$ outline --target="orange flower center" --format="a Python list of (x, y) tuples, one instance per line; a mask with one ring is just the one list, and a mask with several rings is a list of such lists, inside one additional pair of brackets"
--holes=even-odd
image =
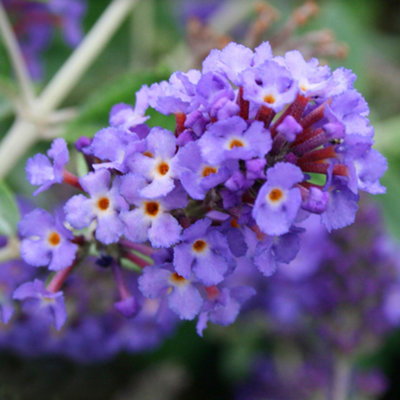
[(145, 210), (146, 214), (151, 216), (153, 217), (157, 215), (159, 211), (159, 203), (155, 202), (146, 202), (145, 205)]
[(268, 197), (271, 202), (277, 202), (282, 199), (283, 195), (283, 193), (281, 189), (278, 188), (274, 188), (269, 192)]
[(110, 204), (110, 200), (106, 197), (103, 197), (98, 200), (97, 205), (100, 210), (105, 211), (109, 208)]
[(300, 84), (300, 89), (304, 92), (308, 91), (307, 90), (307, 88), (303, 83), (301, 86)]
[(202, 177), (206, 177), (212, 174), (215, 174), (217, 171), (218, 170), (214, 167), (209, 166), (205, 166), (202, 171)]
[(235, 147), (244, 147), (244, 146), (243, 142), (237, 139), (233, 139), (233, 141), (232, 139), (229, 145), (229, 148), (232, 149)]
[(167, 174), (169, 170), (169, 165), (167, 163), (163, 162), (161, 162), (158, 166), (158, 173), (159, 171), (160, 175), (164, 175), (163, 176)]
[(204, 251), (207, 247), (207, 242), (206, 242), (203, 240), (199, 239), (194, 242), (192, 247), (194, 251), (200, 253)]
[(265, 102), (269, 104), (271, 104), (275, 103), (276, 99), (275, 98), (272, 94), (268, 94), (263, 97), (264, 102)]
[(187, 280), (186, 279), (175, 272), (170, 276), (170, 281), (174, 284), (178, 284), (178, 285), (183, 283)]
[(239, 226), (238, 222), (236, 218), (233, 218), (232, 220), (231, 218), (230, 225), (233, 228), (238, 228)]
[(57, 232), (53, 231), (53, 232), (49, 234), (48, 239), (49, 244), (53, 246), (57, 246), (61, 242), (61, 238), (59, 234)]

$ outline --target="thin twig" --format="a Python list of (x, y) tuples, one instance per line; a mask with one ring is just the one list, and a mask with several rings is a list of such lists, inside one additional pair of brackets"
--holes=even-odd
[(0, 0), (0, 30), (2, 35), (3, 41), (5, 45), (14, 69), (17, 80), (21, 90), (22, 99), (28, 107), (34, 101), (34, 89), (24, 60), (18, 43), (8, 19), (7, 15)]

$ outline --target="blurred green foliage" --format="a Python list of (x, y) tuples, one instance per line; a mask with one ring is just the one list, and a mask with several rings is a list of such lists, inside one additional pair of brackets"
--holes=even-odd
[(0, 235), (11, 236), (15, 234), (16, 227), (20, 217), (13, 192), (12, 192), (4, 182), (0, 181), (0, 201), (1, 205), (0, 210)]

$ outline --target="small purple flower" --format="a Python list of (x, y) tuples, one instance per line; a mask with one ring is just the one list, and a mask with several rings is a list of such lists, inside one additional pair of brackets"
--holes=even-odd
[(121, 270), (120, 266), (115, 263), (116, 262), (111, 261), (111, 266), (112, 268), (116, 286), (119, 293), (120, 300), (116, 301), (114, 304), (114, 308), (127, 318), (132, 318), (138, 313), (139, 309), (138, 305), (137, 300), (133, 294), (128, 288)]
[(14, 314), (14, 307), (12, 299), (12, 293), (18, 285), (30, 278), (31, 274), (31, 269), (27, 268), (27, 265), (21, 260), (12, 260), (0, 264), (0, 320), (6, 325)]
[(218, 231), (210, 226), (212, 221), (208, 219), (199, 220), (184, 231), (181, 237), (181, 241), (174, 249), (174, 266), (177, 273), (187, 279), (191, 277), (193, 272), (199, 280), (208, 286), (217, 284), (223, 280), (226, 272), (234, 267), (234, 261), (230, 253), (228, 243), (225, 237)]
[[(214, 287), (207, 288), (209, 294), (209, 300), (205, 303), (199, 316), (198, 322), (196, 326), (196, 330), (199, 336), (203, 336), (203, 331), (206, 327), (208, 321), (224, 326), (232, 324), (236, 319), (240, 311), (241, 305), (256, 293), (253, 288), (246, 286), (239, 286), (241, 287), (227, 288), (222, 288), (220, 291), (218, 288)], [(217, 292), (214, 296), (212, 292)]]
[(325, 92), (326, 97), (334, 96), (341, 93), (345, 92), (347, 90), (352, 89), (355, 81), (357, 77), (352, 71), (343, 67), (340, 67), (335, 70), (332, 73), (329, 84)]
[(19, 232), (23, 239), (21, 243), (21, 255), (25, 262), (36, 267), (48, 265), (49, 270), (58, 270), (63, 269), (69, 266), (73, 263), (77, 249), (77, 245), (70, 242), (73, 237), (72, 233), (64, 227), (62, 216), (57, 213), (55, 219), (43, 209), (36, 209), (25, 215), (18, 225)]
[(127, 318), (131, 318), (135, 316), (138, 312), (138, 308), (136, 300), (133, 296), (131, 296), (124, 299), (116, 301), (114, 304), (115, 309), (120, 313)]
[(292, 76), (297, 82), (298, 90), (299, 88), (301, 94), (305, 96), (312, 96), (324, 94), (325, 90), (329, 84), (330, 70), (329, 66), (320, 66), (318, 61), (315, 57), (308, 61), (305, 61), (303, 56), (297, 49), (286, 53), (283, 58), (277, 57), (277, 61), (286, 67), (290, 72)]
[(134, 109), (129, 105), (124, 103), (120, 103), (113, 106), (110, 112), (109, 121), (110, 125), (126, 132), (131, 133), (133, 129), (137, 126), (142, 124), (151, 117), (144, 115), (148, 106), (148, 86), (143, 86), (136, 94), (136, 101)]
[(235, 94), (229, 81), (221, 75), (209, 72), (210, 73), (203, 74), (197, 85), (197, 91), (198, 99), (204, 111), (208, 113), (209, 117), (220, 120), (225, 119), (237, 114), (239, 111), (239, 107), (235, 100)]
[(303, 200), (302, 205), (302, 209), (309, 211), (316, 214), (321, 214), (327, 210), (330, 197), (330, 194), (327, 192), (325, 192), (320, 189), (316, 187), (310, 187), (307, 194)]
[(174, 180), (176, 173), (175, 165), (176, 161), (175, 152), (176, 154), (176, 139), (173, 133), (165, 129), (156, 127), (151, 130), (146, 139), (145, 152), (133, 154), (129, 161), (130, 171), (137, 175), (145, 177), (148, 182), (140, 191), (140, 195), (147, 198), (154, 198), (167, 195), (175, 186)]
[(220, 50), (213, 49), (203, 62), (202, 67), (202, 72), (205, 73), (210, 72), (219, 73), (227, 77), (231, 82), (237, 86), (241, 86), (242, 82), (240, 75), (242, 71), (251, 66), (253, 59), (253, 52), (248, 48), (240, 44), (234, 43), (229, 43), (224, 49)]
[(171, 114), (188, 113), (194, 110), (197, 106), (195, 94), (196, 85), (201, 76), (200, 72), (196, 70), (190, 70), (186, 73), (180, 72), (176, 72), (172, 74), (168, 82), (164, 81), (152, 84), (148, 90), (148, 104), (159, 112), (167, 115)]
[(192, 284), (191, 280), (184, 278), (176, 273), (170, 271), (172, 266), (168, 264), (147, 267), (143, 270), (143, 274), (139, 279), (139, 288), (145, 297), (155, 298), (168, 295), (168, 306), (182, 319), (192, 320), (199, 313), (203, 303), (203, 300), (197, 288)]
[(277, 128), (277, 132), (280, 133), (287, 142), (293, 142), (298, 134), (302, 132), (303, 130), (302, 126), (290, 115), (289, 115), (284, 118), (284, 119), (278, 126)]
[(231, 163), (215, 164), (211, 165), (205, 162), (201, 154), (200, 148), (197, 142), (190, 142), (180, 149), (177, 155), (177, 169), (182, 184), (185, 189), (192, 198), (200, 200), (204, 198), (208, 190), (226, 181), (234, 170), (238, 168), (237, 162), (231, 160)]
[(300, 241), (297, 232), (289, 232), (277, 237), (266, 237), (258, 242), (255, 248), (253, 262), (261, 273), (268, 277), (274, 274), (278, 266), (283, 263), (286, 264), (290, 263), (296, 256), (300, 248)]
[(271, 138), (269, 133), (264, 127), (263, 123), (259, 121), (255, 121), (249, 126), (241, 117), (235, 116), (215, 123), (209, 127), (198, 142), (204, 159), (211, 164), (217, 164), (229, 159), (238, 159), (247, 160), (256, 157), (263, 157), (267, 154), (271, 147)]
[(136, 134), (132, 133), (128, 134), (124, 131), (118, 128), (108, 127), (97, 132), (89, 146), (85, 148), (84, 153), (87, 154), (92, 155), (102, 160), (106, 160), (108, 161), (93, 164), (93, 168), (96, 170), (102, 168), (115, 169), (125, 174), (128, 170), (127, 162), (129, 158), (134, 152), (144, 150), (144, 143), (140, 141)]
[(277, 112), (281, 111), (284, 107), (295, 99), (297, 88), (293, 83), (293, 79), (288, 70), (272, 60), (268, 60), (256, 68), (248, 69), (243, 72), (243, 97), (247, 100), (252, 101), (259, 105), (263, 105)]
[[(345, 127), (346, 136), (351, 136), (355, 135), (360, 141), (361, 138), (368, 139), (372, 139), (374, 132), (373, 126), (371, 126), (367, 117), (369, 113), (368, 104), (359, 92), (354, 89), (350, 89), (333, 97), (330, 105), (326, 107), (326, 114), (332, 113)], [(370, 140), (368, 140), (368, 145), (372, 144)]]
[(269, 235), (281, 235), (288, 232), (296, 217), (301, 204), (301, 197), (300, 190), (293, 186), (297, 183), (303, 181), (303, 173), (297, 166), (287, 163), (278, 163), (267, 171), (267, 181), (261, 188), (257, 196), (252, 213), (253, 217), (260, 228), (263, 232)]
[[(50, 149), (47, 153), (47, 156), (38, 153), (27, 161), (26, 170), (28, 181), (33, 185), (41, 185), (33, 194), (35, 195), (46, 190), (56, 183), (63, 183), (63, 173), (65, 165), (69, 162), (69, 156), (66, 142), (63, 138), (58, 138), (53, 141)], [(52, 158), (53, 162), (50, 161)]]
[(360, 197), (343, 185), (337, 185), (334, 189), (330, 191), (330, 195), (326, 210), (321, 216), (321, 220), (329, 232), (334, 229), (342, 228), (353, 223), (355, 219), (356, 212), (358, 208), (357, 203)]
[(355, 160), (355, 168), (357, 172), (358, 180), (358, 187), (362, 190), (366, 191), (373, 194), (378, 194), (385, 193), (386, 189), (379, 183), (379, 179), (387, 169), (387, 161), (379, 152), (374, 149), (370, 149), (369, 151), (363, 154), (363, 156)]
[(63, 292), (59, 291), (54, 293), (47, 290), (42, 281), (36, 279), (32, 282), (28, 282), (21, 285), (14, 291), (13, 298), (17, 300), (34, 300), (35, 306), (39, 306), (41, 311), (50, 314), (54, 321), (54, 324), (57, 330), (60, 330), (67, 318), (66, 308), (65, 308)]
[(169, 211), (177, 208), (182, 208), (186, 206), (187, 202), (187, 196), (180, 186), (176, 187), (171, 193), (164, 197), (151, 199), (145, 199), (140, 196), (141, 189), (146, 185), (144, 178), (141, 180), (133, 174), (127, 174), (121, 180), (121, 193), (127, 200), (131, 204), (135, 205), (135, 209), (121, 213), (121, 218), (125, 225), (125, 236), (134, 242), (141, 243), (150, 240), (153, 247), (169, 247), (178, 242), (182, 228), (176, 219), (171, 215)]
[(119, 182), (116, 178), (110, 187), (111, 174), (105, 169), (101, 169), (95, 172), (91, 172), (87, 175), (79, 179), (81, 186), (90, 196), (90, 199), (81, 194), (73, 196), (66, 204), (64, 208), (66, 219), (74, 228), (81, 229), (88, 227), (93, 220), (97, 221), (96, 233), (96, 238), (100, 241), (105, 244), (115, 243), (122, 234), (124, 226), (119, 217), (119, 213), (128, 209), (128, 205), (119, 192)]

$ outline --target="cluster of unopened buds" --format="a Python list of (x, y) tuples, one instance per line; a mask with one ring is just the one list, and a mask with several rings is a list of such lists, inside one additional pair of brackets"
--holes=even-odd
[[(204, 61), (201, 71), (176, 72), (166, 81), (142, 87), (136, 95), (135, 107), (119, 103), (111, 109), (109, 126), (97, 132), (92, 139), (81, 137), (74, 147), (85, 156), (88, 173), (79, 178), (64, 169), (70, 158), (65, 141), (58, 137), (46, 155), (39, 154), (28, 160), (26, 169), (30, 183), (39, 186), (36, 193), (46, 190), (55, 183), (68, 183), (80, 190), (53, 216), (40, 208), (26, 214), (19, 224), (22, 257), (27, 264), (55, 271), (47, 283), (38, 279), (22, 284), (13, 293), (14, 299), (36, 301), (55, 318), (55, 326), (60, 329), (66, 318), (62, 286), (76, 269), (84, 267), (87, 254), (96, 255), (98, 264), (112, 270), (119, 296), (114, 305), (124, 316), (133, 317), (141, 313), (142, 307), (150, 298), (156, 319), (168, 308), (181, 318), (191, 320), (198, 317), (197, 330), (200, 335), (209, 321), (226, 326), (234, 321), (244, 303), (256, 290), (235, 278), (236, 267), (257, 269), (265, 276), (270, 276), (281, 263), (289, 263), (299, 251), (302, 228), (295, 226), (312, 214), (318, 214), (328, 231), (350, 225), (355, 218), (359, 189), (375, 194), (385, 191), (378, 181), (386, 168), (386, 160), (372, 147), (374, 130), (369, 124), (367, 103), (353, 87), (355, 75), (342, 67), (332, 72), (328, 66), (321, 66), (315, 58), (307, 62), (298, 51), (291, 51), (282, 56), (273, 56), (269, 44), (265, 42), (253, 50), (232, 42), (222, 50), (213, 50)], [(174, 132), (158, 126), (150, 127), (145, 114), (149, 108), (177, 118)], [(139, 272), (133, 288), (126, 284), (126, 275), (134, 270)]]

